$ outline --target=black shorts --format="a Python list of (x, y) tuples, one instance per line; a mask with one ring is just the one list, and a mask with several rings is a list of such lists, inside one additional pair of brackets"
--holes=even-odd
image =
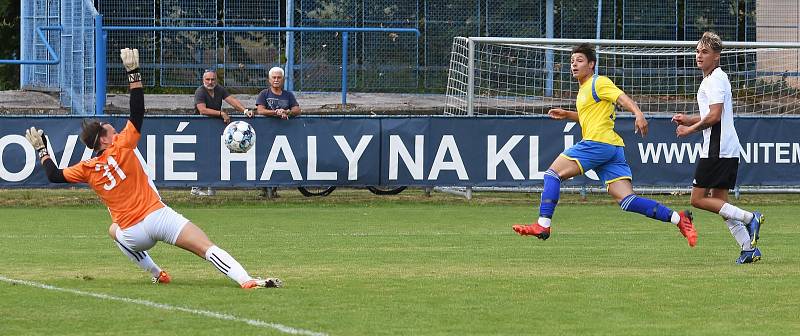
[(701, 158), (696, 168), (693, 185), (694, 187), (703, 188), (726, 189), (732, 189), (736, 186), (739, 158)]

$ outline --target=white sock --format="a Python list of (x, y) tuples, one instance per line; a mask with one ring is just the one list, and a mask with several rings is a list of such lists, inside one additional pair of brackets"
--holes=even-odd
[(537, 222), (541, 227), (545, 228), (549, 228), (551, 225), (551, 218), (543, 217), (539, 217), (538, 221)]
[(720, 209), (719, 213), (723, 218), (728, 219), (734, 219), (745, 223), (749, 223), (753, 219), (753, 215), (752, 213), (739, 208), (728, 203), (725, 203)]
[(207, 250), (205, 254), (206, 259), (210, 262), (221, 272), (233, 280), (240, 284), (252, 279), (240, 264), (228, 253), (215, 245)]
[(670, 221), (671, 223), (676, 225), (680, 223), (680, 216), (678, 212), (674, 211), (673, 210)]
[(118, 247), (129, 259), (135, 263), (142, 269), (146, 271), (151, 273), (153, 277), (158, 277), (162, 270), (152, 259), (146, 251), (138, 252), (129, 249), (121, 244), (117, 241), (114, 241)]
[(731, 233), (743, 251), (749, 251), (754, 249), (751, 245), (751, 241), (750, 236), (743, 222), (733, 219), (727, 219), (726, 223), (728, 226)]

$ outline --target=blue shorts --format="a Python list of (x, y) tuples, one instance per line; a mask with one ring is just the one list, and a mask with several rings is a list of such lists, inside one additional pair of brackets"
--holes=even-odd
[(626, 161), (624, 154), (624, 147), (593, 141), (581, 141), (564, 151), (561, 155), (570, 160), (575, 161), (578, 165), (582, 174), (589, 170), (594, 170), (605, 184), (609, 184), (618, 180), (627, 179), (632, 181), (632, 173), (630, 168)]

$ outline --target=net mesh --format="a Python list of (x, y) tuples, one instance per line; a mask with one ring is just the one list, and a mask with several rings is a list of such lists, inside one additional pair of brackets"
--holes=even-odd
[[(127, 87), (128, 83), (124, 67), (121, 62), (116, 62), (119, 58), (119, 50), (125, 48), (136, 48), (139, 52), (140, 67), (143, 85), (154, 86), (156, 82), (157, 52), (156, 32), (128, 31), (109, 31), (107, 35), (106, 55), (107, 65), (107, 83), (111, 86), (122, 86)], [(110, 1), (103, 1), (98, 4), (98, 9), (103, 15), (103, 25), (108, 26), (155, 26), (155, 3), (151, 0), (130, 0), (123, 3), (118, 3)]]
[[(166, 31), (160, 33), (160, 42), (161, 60), (160, 65), (160, 86), (195, 87), (199, 85), (204, 70), (215, 67), (219, 58), (217, 47), (218, 32), (184, 31)], [(161, 22), (163, 26), (190, 27), (212, 27), (217, 25), (217, 2), (200, 2), (188, 3), (178, 0), (161, 0)]]
[[(468, 39), (456, 38), (453, 44), (448, 80), (446, 114), (468, 116), (471, 99), (474, 114), (509, 115), (523, 115), (546, 114), (550, 108), (558, 107), (574, 110), (579, 85), (571, 76), (569, 63), (572, 46), (562, 45), (530, 45), (502, 43), (475, 43), (474, 78), (470, 78)], [(668, 115), (679, 112), (692, 113), (697, 111), (695, 96), (702, 79), (702, 72), (696, 67), (694, 47), (623, 47), (606, 46), (597, 48), (597, 73), (607, 76), (638, 104), (646, 115)], [(800, 114), (800, 83), (798, 79), (798, 50), (781, 48), (746, 49), (726, 48), (721, 56), (721, 67), (728, 75), (732, 86), (735, 114), (740, 115), (777, 115)]]
[(422, 31), (423, 35), (423, 44), (424, 86), (429, 89), (440, 90), (445, 87), (448, 69), (447, 64), (449, 46), (454, 36), (475, 35), (481, 35), (481, 21), (483, 16), (481, 6), (482, 2), (473, 0), (454, 0), (452, 1), (425, 1), (424, 6)]
[[(404, 34), (372, 32), (374, 33), (362, 33), (362, 77), (362, 87), (367, 90), (400, 89), (415, 89), (418, 85), (417, 61), (418, 53), (417, 37), (412, 34)], [(364, 27), (375, 27), (398, 28), (417, 27), (419, 14), (419, 4), (415, 1), (400, 2), (387, 0), (362, 1), (364, 12), (362, 23)]]
[[(282, 54), (281, 32), (222, 32), (221, 34), (224, 45), (223, 54), (224, 71), (217, 69), (218, 75), (222, 76), (225, 87), (263, 87), (267, 84), (268, 69), (274, 66), (279, 66)], [(222, 13), (224, 26), (229, 27), (254, 26), (261, 27), (280, 26), (280, 3), (276, 0), (225, 0)]]
[[(295, 89), (302, 91), (337, 89), (341, 87), (343, 38), (341, 32), (301, 32), (294, 34), (297, 51), (295, 82)], [(322, 0), (300, 0), (295, 6), (299, 11), (295, 24), (302, 27), (357, 27), (361, 4), (355, 1), (337, 0), (326, 1)], [(353, 33), (348, 35), (347, 47), (348, 51), (348, 59), (347, 82), (348, 88), (354, 88), (358, 80), (357, 63), (358, 59), (357, 50), (361, 40), (359, 34)]]

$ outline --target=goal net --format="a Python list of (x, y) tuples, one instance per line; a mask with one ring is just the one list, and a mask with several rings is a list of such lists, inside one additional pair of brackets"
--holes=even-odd
[[(643, 112), (648, 115), (670, 115), (677, 112), (697, 113), (696, 93), (703, 76), (695, 63), (696, 42), (682, 41), (579, 40), (501, 38), (483, 37), (473, 38), (455, 37), (453, 44), (448, 79), (446, 113), (452, 115), (525, 115), (546, 114), (549, 108), (558, 107), (574, 110), (578, 86), (570, 72), (571, 49), (583, 41), (596, 45), (598, 74), (607, 76), (638, 103)], [(800, 78), (798, 74), (798, 53), (799, 43), (749, 42), (725, 42), (720, 66), (728, 74), (732, 87), (736, 115), (781, 115), (800, 114)]]

